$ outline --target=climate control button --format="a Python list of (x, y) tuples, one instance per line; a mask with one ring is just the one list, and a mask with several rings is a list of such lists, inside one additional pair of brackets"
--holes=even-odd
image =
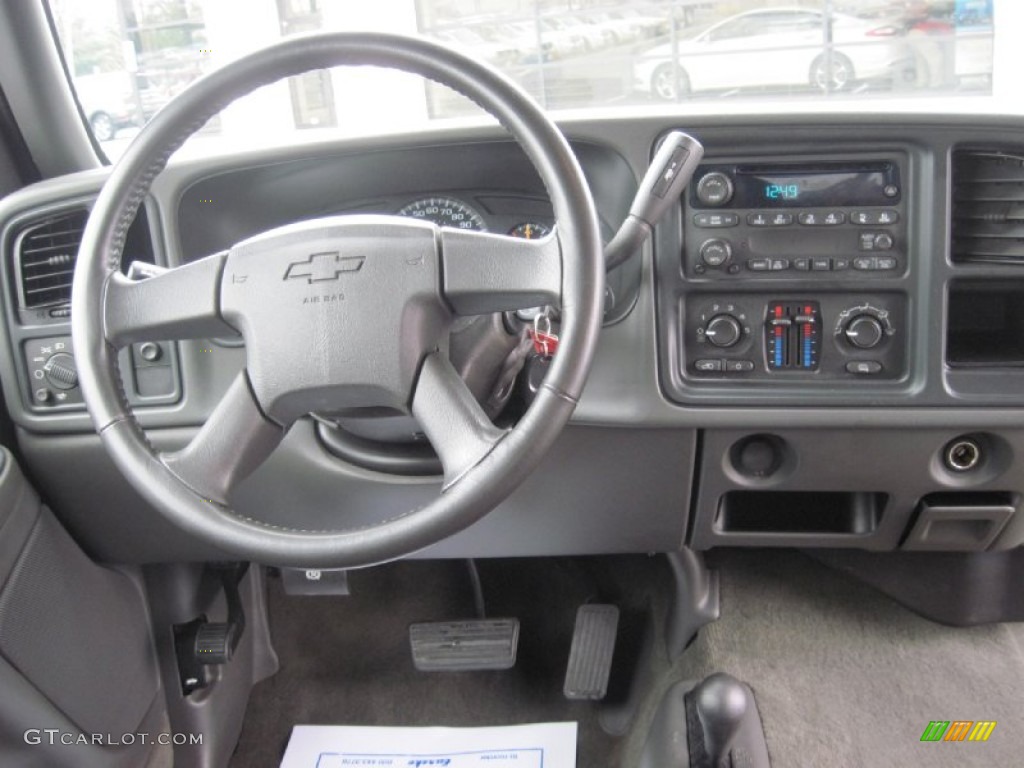
[(847, 324), (844, 330), (844, 335), (847, 341), (855, 347), (862, 349), (871, 349), (878, 345), (884, 337), (884, 330), (876, 317), (866, 314), (862, 314), (851, 319)]
[(872, 349), (882, 344), (886, 338), (894, 335), (895, 331), (888, 310), (867, 304), (863, 304), (843, 310), (837, 317), (834, 334), (836, 339), (855, 349), (866, 350)]
[(705, 329), (704, 336), (712, 345), (721, 348), (733, 347), (742, 337), (742, 328), (739, 321), (733, 316), (726, 314), (721, 314), (711, 318)]

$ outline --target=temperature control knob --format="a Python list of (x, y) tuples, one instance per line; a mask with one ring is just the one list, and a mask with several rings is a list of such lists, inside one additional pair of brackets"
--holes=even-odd
[(727, 348), (736, 344), (742, 336), (742, 328), (738, 320), (730, 314), (719, 314), (710, 319), (705, 329), (705, 338), (713, 345), (720, 348)]
[(852, 318), (846, 325), (843, 332), (846, 339), (851, 345), (860, 349), (871, 349), (878, 345), (883, 339), (885, 332), (881, 324), (877, 318), (868, 314), (861, 314)]
[(696, 198), (704, 205), (714, 207), (724, 205), (732, 199), (734, 188), (732, 181), (727, 174), (717, 171), (712, 171), (702, 176), (698, 182), (696, 189)]
[(61, 390), (69, 390), (75, 388), (79, 381), (74, 358), (69, 354), (61, 352), (53, 355), (47, 360), (43, 367), (45, 379), (53, 388)]
[(716, 238), (704, 241), (700, 248), (700, 255), (703, 262), (711, 267), (719, 267), (728, 262), (732, 254), (732, 249), (730, 244), (727, 240)]

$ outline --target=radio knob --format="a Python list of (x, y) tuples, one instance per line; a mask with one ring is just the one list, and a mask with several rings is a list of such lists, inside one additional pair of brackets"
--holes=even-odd
[(719, 267), (728, 262), (732, 255), (732, 251), (730, 243), (726, 240), (722, 239), (708, 239), (700, 246), (700, 254), (701, 258), (705, 264), (711, 267)]
[(711, 318), (705, 329), (705, 338), (713, 345), (720, 348), (727, 348), (736, 344), (742, 336), (742, 329), (738, 320), (731, 315), (721, 314)]
[(734, 191), (734, 186), (729, 176), (722, 172), (714, 171), (703, 175), (698, 182), (696, 189), (696, 197), (703, 205), (714, 207), (723, 205), (731, 201)]
[(853, 346), (862, 349), (870, 349), (878, 345), (884, 337), (884, 330), (878, 319), (870, 315), (862, 314), (856, 316), (849, 321), (844, 330), (845, 339)]

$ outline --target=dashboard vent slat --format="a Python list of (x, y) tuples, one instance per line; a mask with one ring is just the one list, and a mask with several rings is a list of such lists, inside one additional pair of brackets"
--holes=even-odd
[(953, 152), (952, 175), (952, 258), (955, 263), (1011, 263), (1024, 265), (1024, 151), (1000, 150), (965, 150)]
[(29, 225), (19, 235), (16, 247), (16, 256), (19, 270), (21, 307), (25, 309), (64, 305), (70, 302), (75, 263), (88, 215), (87, 210), (82, 208), (63, 212)]

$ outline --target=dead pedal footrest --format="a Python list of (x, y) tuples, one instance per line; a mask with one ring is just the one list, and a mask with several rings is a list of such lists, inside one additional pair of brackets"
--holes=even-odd
[(576, 700), (600, 700), (606, 695), (616, 640), (619, 617), (619, 610), (616, 605), (600, 604), (588, 604), (578, 608), (563, 692), (566, 698)]
[(515, 665), (519, 635), (519, 619), (491, 619), (448, 622), (415, 623), (409, 626), (410, 642), (414, 665), (419, 671), (453, 671), (502, 670), (511, 668)]

